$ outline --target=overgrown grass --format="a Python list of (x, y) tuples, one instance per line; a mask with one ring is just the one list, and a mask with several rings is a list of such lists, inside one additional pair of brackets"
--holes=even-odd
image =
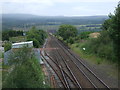
[(111, 63), (112, 65), (113, 62), (103, 57), (104, 58), (97, 56), (97, 55), (92, 53), (88, 53), (87, 50), (83, 50), (84, 42), (82, 43), (77, 43), (70, 45), (69, 45), (73, 51), (75, 51), (79, 56), (80, 54), (80, 57), (84, 58), (84, 59), (92, 61), (92, 63), (96, 64), (100, 65), (98, 64), (107, 63)]
[[(97, 64), (101, 64), (103, 60), (103, 59), (98, 57), (93, 54), (88, 54), (83, 52), (85, 51), (81, 50), (83, 49), (79, 47), (78, 46), (79, 43), (75, 43), (77, 44), (73, 44), (70, 46), (73, 51), (75, 51), (79, 56), (80, 54), (80, 57), (85, 59), (88, 60), (92, 61), (92, 63)], [(80, 46), (80, 45), (79, 44), (79, 46)]]
[(15, 37), (11, 37), (10, 36), (9, 41), (14, 42), (22, 42), (26, 41), (26, 36), (19, 36)]
[(114, 76), (112, 77), (118, 78), (118, 67), (117, 63), (114, 63), (109, 60), (105, 59), (106, 58), (101, 58), (97, 56), (96, 55), (91, 53), (92, 54), (88, 53), (84, 53), (86, 52), (81, 48), (79, 47), (81, 46), (85, 43), (80, 44), (82, 43), (74, 43), (76, 44), (69, 45), (73, 51), (77, 54), (82, 58), (93, 65), (99, 65), (100, 67), (104, 66), (102, 67), (108, 67), (103, 69), (105, 70), (103, 71), (107, 71), (105, 72), (110, 76)]

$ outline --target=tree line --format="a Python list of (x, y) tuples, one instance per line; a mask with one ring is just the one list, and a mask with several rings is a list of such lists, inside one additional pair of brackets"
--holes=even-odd
[(2, 31), (2, 41), (7, 40), (9, 40), (10, 37), (23, 36), (23, 31), (19, 31), (11, 30), (4, 30), (6, 31)]

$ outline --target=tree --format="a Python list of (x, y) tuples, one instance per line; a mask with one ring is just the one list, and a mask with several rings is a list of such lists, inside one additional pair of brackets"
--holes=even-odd
[(77, 31), (76, 27), (75, 27), (71, 25), (62, 25), (59, 27), (58, 34), (62, 37), (63, 37), (64, 40), (69, 39), (71, 37), (75, 37), (77, 35)]
[(23, 31), (19, 31), (10, 30), (6, 31), (3, 31), (2, 34), (2, 40), (4, 41), (5, 40), (9, 40), (10, 37), (22, 36), (23, 35)]
[(111, 22), (111, 19), (106, 19), (108, 20), (105, 20), (102, 26), (103, 31), (104, 30), (108, 30), (109, 27)]
[(105, 21), (105, 23), (103, 25), (104, 30), (107, 30), (110, 37), (113, 41), (114, 48), (114, 52), (117, 58), (116, 57), (117, 61), (120, 57), (120, 50), (119, 43), (118, 43), (120, 40), (120, 5), (119, 3), (115, 10), (114, 15), (110, 14), (109, 17), (109, 19)]
[(40, 44), (39, 41), (34, 38), (32, 39), (27, 40), (29, 41), (33, 41), (33, 45), (35, 48), (39, 48)]
[(38, 30), (34, 27), (32, 27), (32, 29), (27, 32), (27, 40), (32, 40), (34, 45), (34, 47), (38, 48), (39, 47), (42, 45), (43, 45), (44, 41), (47, 36), (46, 32), (42, 30)]

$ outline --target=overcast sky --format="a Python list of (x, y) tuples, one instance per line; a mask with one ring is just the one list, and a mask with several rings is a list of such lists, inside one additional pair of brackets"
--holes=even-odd
[(101, 15), (107, 15), (111, 12), (112, 13), (114, 12), (115, 8), (117, 5), (119, 0), (0, 0), (0, 1), (2, 5), (2, 13), (9, 14), (7, 13), (12, 13), (12, 14), (16, 13), (29, 14), (45, 16), (84, 16)]

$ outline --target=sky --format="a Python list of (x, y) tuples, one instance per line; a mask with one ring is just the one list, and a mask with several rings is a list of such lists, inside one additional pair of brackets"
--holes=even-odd
[(44, 16), (85, 16), (102, 15), (108, 15), (109, 13), (113, 13), (119, 1), (120, 0), (0, 0), (0, 4), (2, 4), (2, 7), (1, 6), (0, 8), (2, 8), (2, 10), (0, 13), (5, 14), (18, 14), (16, 13), (25, 14), (30, 14)]

